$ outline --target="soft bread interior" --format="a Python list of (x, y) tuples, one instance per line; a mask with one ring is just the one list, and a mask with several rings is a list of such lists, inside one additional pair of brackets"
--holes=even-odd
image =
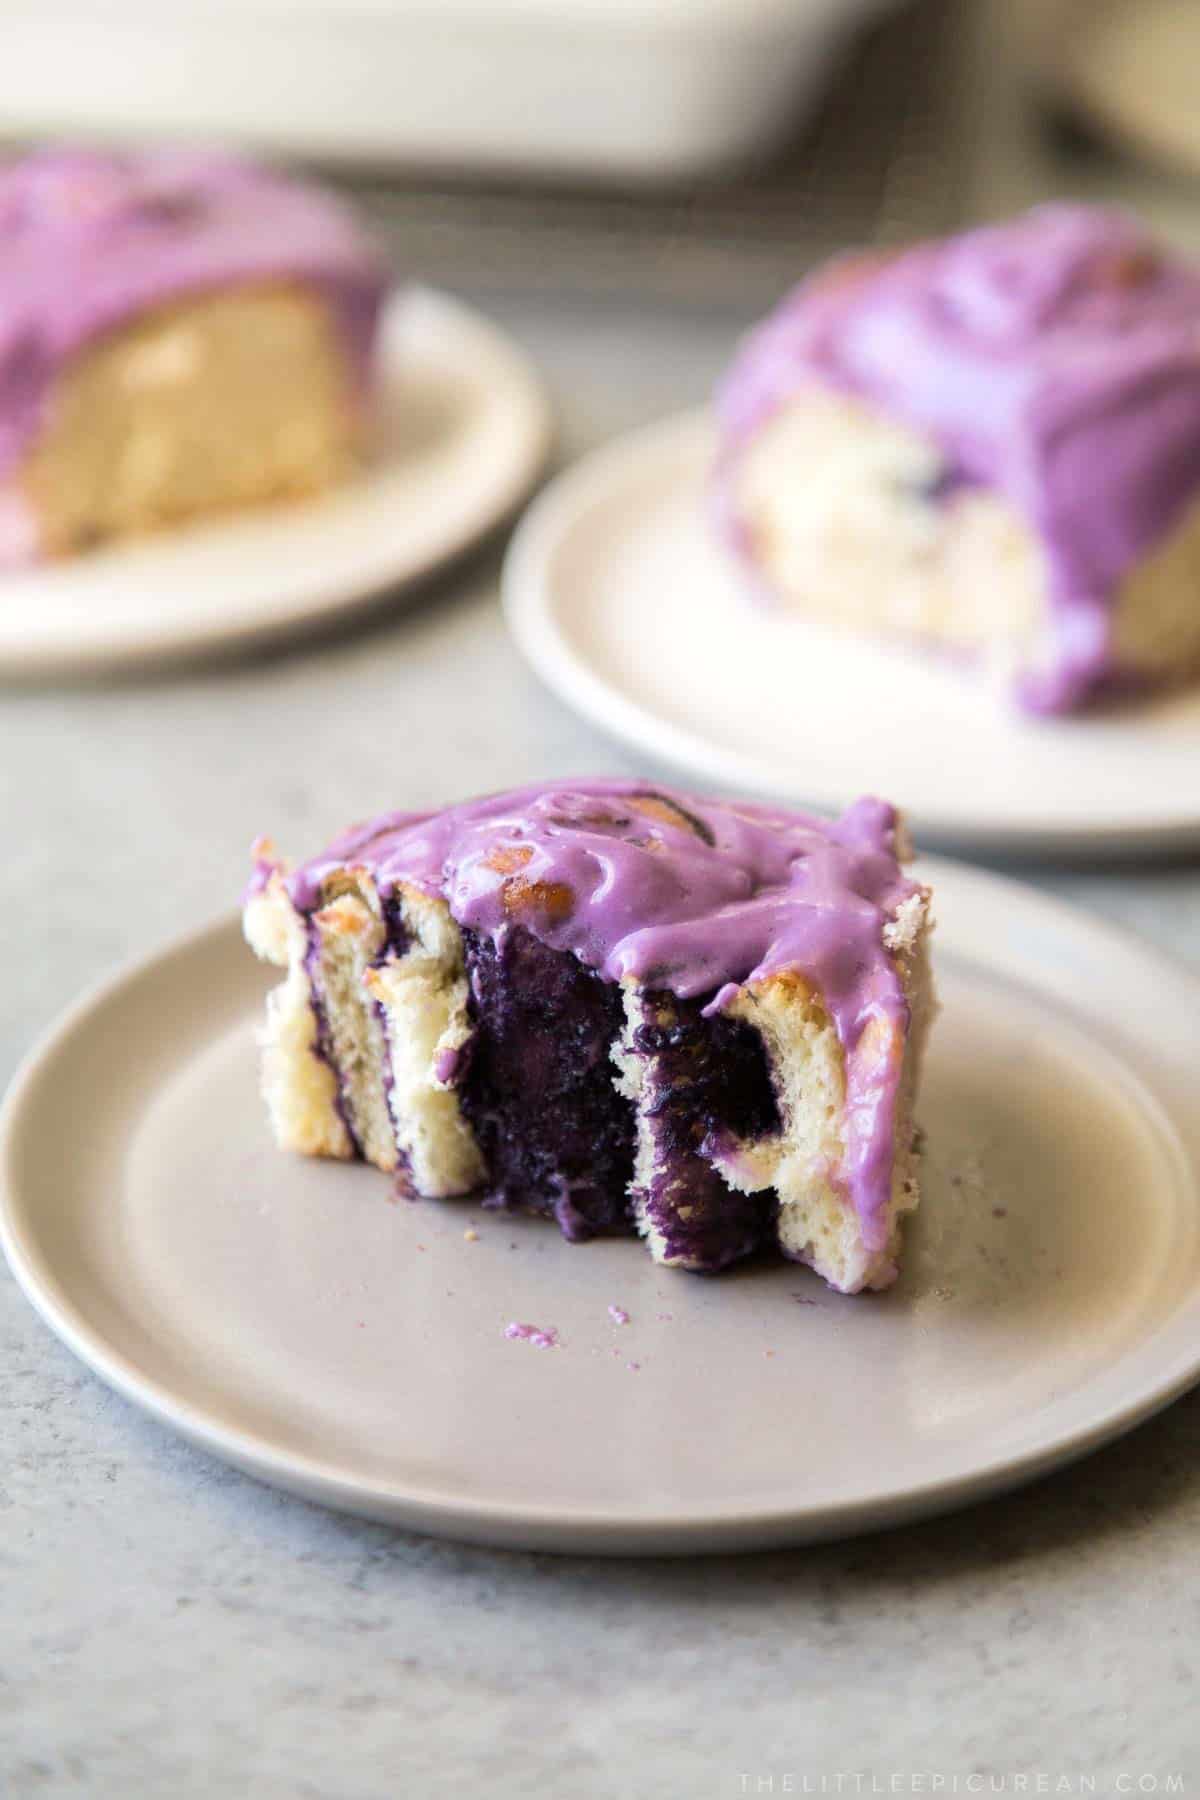
[(415, 1191), (429, 1197), (464, 1193), (479, 1185), (484, 1175), (483, 1163), (452, 1086), (438, 1073), (471, 1036), (460, 934), (444, 903), (407, 886), (399, 897), (408, 941), (399, 952), (390, 946), (379, 898), (368, 876), (346, 870), (327, 881), (322, 904), (307, 921), (293, 906), (278, 873), (245, 906), (245, 934), (258, 955), (287, 968), (286, 980), (270, 995), (263, 1044), (264, 1091), (277, 1140), (283, 1148), (346, 1157), (358, 1153), (385, 1171), (403, 1168)]
[(779, 1207), (777, 1227), (780, 1247), (793, 1258), (810, 1264), (837, 1287), (848, 1290), (870, 1284), (871, 1267), (862, 1247), (858, 1217), (837, 1184), (846, 1149), (844, 1134), (845, 1062), (834, 1022), (817, 996), (801, 978), (784, 974), (742, 991), (731, 1010), (759, 1031), (767, 1047), (780, 1107), (782, 1129), (776, 1138), (737, 1147), (721, 1158), (722, 1171), (732, 1187), (776, 1189)]
[[(1000, 678), (1051, 666), (1055, 657), (1046, 558), (1035, 535), (1001, 494), (975, 489), (938, 496), (943, 460), (932, 442), (856, 399), (813, 387), (803, 390), (767, 420), (746, 447), (731, 475), (734, 509), (755, 561), (773, 592), (789, 606), (832, 625), (940, 643), (951, 650), (981, 656)], [(1162, 545), (1129, 574), (1114, 600), (1111, 648), (1119, 668), (1147, 675), (1180, 675), (1200, 663), (1200, 507), (1192, 505)]]
[[(735, 1146), (716, 1160), (730, 1186), (745, 1191), (773, 1187), (778, 1199), (778, 1239), (784, 1253), (813, 1267), (828, 1283), (845, 1292), (884, 1287), (896, 1278), (902, 1216), (918, 1204), (916, 1133), (912, 1112), (927, 1031), (934, 1005), (927, 944), (927, 900), (921, 893), (906, 901), (884, 933), (909, 1002), (907, 1029), (878, 1017), (868, 1024), (848, 1060), (826, 1007), (810, 985), (795, 973), (779, 974), (744, 988), (729, 1010), (761, 1033), (770, 1058), (783, 1126), (778, 1135)], [(848, 1152), (846, 1096), (855, 1076), (854, 1059), (892, 1061), (899, 1073), (894, 1115), (890, 1193), (882, 1225), (883, 1244), (869, 1243), (847, 1189), (844, 1172)]]
[(266, 1015), (260, 1034), (262, 1089), (274, 1135), (281, 1148), (308, 1155), (350, 1158), (355, 1150), (338, 1108), (337, 1077), (318, 1051), (318, 1024), (306, 967), (307, 933), (304, 918), (294, 909), (278, 875), (273, 875), (265, 889), (249, 899), (244, 912), (244, 931), (250, 945), (262, 959), (287, 968), (284, 980), (267, 996)]
[(935, 497), (943, 462), (936, 448), (917, 433), (891, 421), (854, 399), (813, 387), (799, 394), (766, 421), (746, 447), (732, 475), (734, 508), (755, 559), (776, 595), (800, 612), (852, 629), (930, 639), (1010, 666), (1030, 660), (1043, 622), (1044, 573), (1037, 545), (1006, 503), (992, 495), (973, 491), (945, 499)]
[(446, 1077), (471, 1037), (461, 935), (445, 904), (408, 885), (401, 889), (402, 914), (411, 942), (406, 952), (385, 959), (366, 973), (367, 988), (383, 1013), (390, 1064), (392, 1109), (397, 1145), (417, 1194), (443, 1198), (468, 1192), (482, 1184), (487, 1174), (476, 1141), (462, 1114), (455, 1088)]
[(397, 1149), (384, 1077), (387, 1049), (382, 1022), (366, 986), (368, 974), (385, 949), (386, 934), (373, 885), (364, 880), (336, 895), (313, 914), (309, 922), (308, 970), (317, 1012), (325, 1027), (325, 1053), (334, 1066), (344, 1112), (357, 1145), (365, 1159), (388, 1171), (397, 1167)]
[(275, 284), (202, 296), (154, 310), (79, 353), (55, 384), (46, 421), (18, 479), (36, 524), (39, 551), (48, 556), (70, 553), (110, 537), (147, 532), (206, 513), (311, 494), (345, 478), (353, 464), (360, 423), (349, 362), (327, 304), (314, 293)]

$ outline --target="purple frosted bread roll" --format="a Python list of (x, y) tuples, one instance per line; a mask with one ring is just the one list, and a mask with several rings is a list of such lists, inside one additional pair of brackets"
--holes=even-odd
[(893, 809), (864, 799), (834, 822), (760, 806), (704, 799), (626, 780), (582, 780), (500, 794), (428, 815), (390, 814), (352, 830), (292, 874), (262, 845), (245, 911), (246, 936), (257, 953), (288, 971), (268, 1002), (263, 1087), (277, 1143), (306, 1154), (363, 1158), (398, 1175), (408, 1192), (432, 1198), (467, 1194), (553, 1216), (569, 1239), (636, 1229), (659, 1263), (712, 1272), (768, 1245), (810, 1266), (844, 1292), (887, 1286), (896, 1276), (902, 1216), (917, 1203), (914, 1096), (932, 992), (926, 949), (928, 892), (901, 872)]
[(1200, 270), (1157, 247), (1129, 217), (1081, 206), (1053, 205), (1008, 222), (886, 257), (848, 259), (801, 285), (747, 341), (720, 391), (719, 504), (726, 532), (777, 601), (833, 623), (928, 641), (982, 659), (1012, 683), (1018, 701), (1035, 711), (1068, 712), (1114, 685), (1180, 676), (1200, 666)]
[(384, 283), (383, 264), (345, 207), (322, 191), (215, 153), (163, 150), (137, 154), (65, 151), (39, 153), (0, 169), (0, 564), (59, 555), (206, 513), (316, 492), (347, 475), (361, 448), (373, 342)]

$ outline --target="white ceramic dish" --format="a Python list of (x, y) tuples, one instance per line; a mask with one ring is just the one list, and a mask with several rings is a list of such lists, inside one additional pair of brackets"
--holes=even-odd
[[(633, 1240), (567, 1246), (547, 1223), (492, 1215), (469, 1203), (388, 1204), (389, 1183), (373, 1169), (284, 1158), (270, 1144), (256, 1089), (255, 1028), (266, 980), (228, 921), (151, 958), (81, 1003), (25, 1064), (3, 1112), (0, 1232), (14, 1273), (51, 1328), (109, 1384), (196, 1443), (264, 1479), (317, 1500), (437, 1534), (558, 1550), (683, 1553), (790, 1542), (881, 1526), (977, 1498), (1045, 1471), (1124, 1431), (1200, 1377), (1200, 1113), (1200, 981), (1139, 943), (1030, 890), (957, 865), (933, 863), (944, 1014), (935, 1033), (922, 1111), (930, 1142), (925, 1187), (901, 1283), (885, 1296), (838, 1298), (797, 1267), (764, 1265), (712, 1280), (657, 1270)], [(556, 1349), (505, 1337), (510, 1321), (558, 1329)]]
[(0, 574), (0, 676), (83, 671), (240, 645), (332, 618), (385, 591), (400, 590), (469, 546), (517, 506), (541, 468), (550, 440), (549, 410), (541, 385), (526, 358), (490, 324), (460, 303), (428, 290), (399, 292), (389, 305), (381, 338), (381, 382), (374, 456), (356, 480), (323, 498), (196, 525), (44, 567)]
[(831, 809), (881, 785), (905, 809), (920, 840), (1035, 853), (1139, 850), (1200, 841), (1200, 686), (1093, 716), (1062, 720), (1025, 719), (970, 674), (920, 654), (785, 617), (753, 602), (745, 573), (714, 535), (704, 500), (714, 434), (706, 412), (667, 421), (607, 446), (558, 477), (526, 512), (510, 546), (504, 574), (505, 605), (516, 640), (545, 681), (567, 702), (618, 737), (709, 782)]
[(82, 0), (8, 0), (0, 24), (0, 115), (8, 132), (70, 131), (225, 136), (268, 149), (327, 157), (662, 181), (720, 170), (762, 154), (804, 122), (848, 37), (891, 0), (404, 0), (176, 0), (166, 9), (145, 0), (112, 0), (100, 10)]

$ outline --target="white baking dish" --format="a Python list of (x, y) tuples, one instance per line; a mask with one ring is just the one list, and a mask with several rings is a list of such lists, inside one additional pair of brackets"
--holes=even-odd
[(664, 180), (720, 171), (764, 154), (803, 120), (850, 35), (891, 0), (4, 0), (0, 7), (0, 120), (8, 133), (176, 134), (233, 138), (264, 149), (339, 159)]

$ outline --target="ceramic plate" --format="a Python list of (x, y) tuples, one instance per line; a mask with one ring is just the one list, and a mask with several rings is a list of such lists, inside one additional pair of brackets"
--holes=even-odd
[(549, 446), (549, 413), (541, 386), (523, 355), (481, 317), (447, 296), (416, 288), (397, 293), (385, 314), (380, 347), (380, 393), (373, 458), (356, 480), (325, 497), (190, 526), (134, 545), (118, 546), (50, 566), (0, 575), (0, 675), (74, 671), (195, 653), (257, 640), (337, 615), (386, 590), (403, 587), (466, 548), (514, 508), (535, 479)]
[(714, 442), (708, 415), (687, 415), (610, 445), (558, 478), (526, 514), (510, 547), (505, 573), (505, 602), (515, 638), (544, 680), (570, 704), (636, 747), (722, 785), (835, 809), (886, 779), (888, 796), (904, 805), (921, 840), (1041, 852), (1134, 849), (1200, 840), (1200, 688), (1093, 717), (1063, 721), (1023, 719), (979, 681), (932, 658), (783, 616), (753, 602), (744, 572), (713, 536), (703, 493)]
[[(929, 1145), (924, 1202), (911, 1227), (904, 1277), (884, 1296), (838, 1297), (797, 1266), (761, 1264), (715, 1279), (657, 1270), (632, 1239), (568, 1246), (545, 1221), (500, 1217), (469, 1203), (395, 1203), (378, 1171), (282, 1156), (271, 1145), (257, 1092), (255, 1028), (268, 977), (226, 922), (140, 965), (79, 1005), (23, 1068), (3, 1114), (1, 1232), (14, 1274), (52, 1329), (109, 1384), (200, 1445), (263, 1479), (332, 1505), (446, 1536), (544, 1549), (676, 1553), (784, 1543), (881, 1526), (976, 1498), (1051, 1468), (1127, 1429), (1200, 1376), (1200, 1113), (1200, 981), (1133, 940), (1026, 889), (952, 864), (928, 863), (939, 901), (938, 957), (944, 1012), (934, 1036), (922, 1110)], [(508, 1327), (533, 1326), (556, 1340), (546, 1348)]]

